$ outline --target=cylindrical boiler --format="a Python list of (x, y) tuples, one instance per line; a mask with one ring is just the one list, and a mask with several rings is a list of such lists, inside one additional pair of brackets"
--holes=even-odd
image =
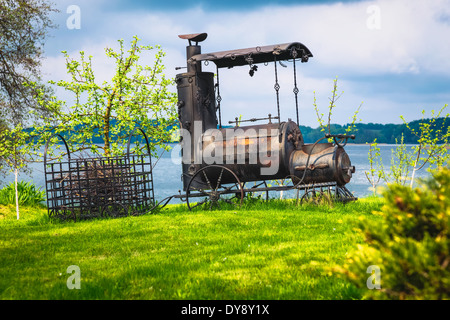
[(303, 145), (301, 149), (293, 152), (290, 156), (290, 174), (294, 179), (294, 183), (300, 183), (305, 184), (331, 182), (336, 181), (338, 185), (343, 186), (349, 182), (353, 173), (355, 172), (355, 168), (352, 166), (348, 155), (342, 147), (328, 143), (320, 143), (316, 144)]
[[(286, 178), (289, 174), (289, 157), (292, 152), (303, 145), (303, 138), (299, 129), (295, 122), (290, 121), (279, 123), (271, 123), (262, 125), (258, 125), (211, 130), (207, 130), (202, 136), (202, 163), (197, 165), (197, 170), (202, 166), (213, 164), (220, 164), (232, 170), (242, 182), (259, 181), (263, 180), (282, 179)], [(227, 183), (223, 179), (221, 183)]]

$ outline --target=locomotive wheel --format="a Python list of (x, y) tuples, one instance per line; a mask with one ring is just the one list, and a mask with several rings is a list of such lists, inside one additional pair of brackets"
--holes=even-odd
[(310, 203), (315, 205), (324, 204), (331, 204), (335, 199), (335, 195), (333, 194), (331, 189), (320, 190), (316, 189), (312, 189), (305, 191), (305, 192), (301, 199), (301, 203)]
[[(241, 182), (234, 172), (224, 166), (216, 165), (209, 165), (198, 170), (193, 176), (187, 185), (186, 194), (186, 202), (189, 210), (202, 206), (210, 210), (216, 207), (220, 208), (222, 204), (223, 209), (230, 204), (234, 205), (236, 207), (240, 207), (244, 198), (244, 194)], [(196, 202), (192, 200), (198, 197), (203, 197), (203, 200)]]
[(319, 190), (311, 189), (305, 192), (301, 199), (301, 204), (305, 203), (309, 203), (317, 205), (318, 204), (321, 202), (323, 196), (323, 192)]
[(351, 201), (356, 199), (348, 190), (339, 186), (336, 186), (336, 196), (335, 194), (336, 201), (338, 201), (344, 203)]

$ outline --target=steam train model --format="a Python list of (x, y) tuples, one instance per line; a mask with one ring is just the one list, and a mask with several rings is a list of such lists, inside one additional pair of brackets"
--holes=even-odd
[[(246, 194), (250, 193), (269, 198), (269, 192), (297, 192), (297, 200), (308, 200), (317, 201), (326, 195), (335, 200), (344, 202), (356, 199), (346, 187), (355, 171), (344, 148), (349, 139), (355, 139), (350, 135), (326, 135), (312, 144), (306, 144), (299, 128), (297, 64), (306, 62), (313, 56), (308, 48), (299, 42), (203, 54), (198, 44), (208, 38), (206, 33), (178, 36), (189, 42), (186, 51), (187, 71), (176, 76), (178, 96), (178, 111), (181, 137), (183, 193), (172, 195), (156, 204), (154, 196), (151, 155), (148, 139), (143, 130), (139, 129), (144, 136), (148, 154), (130, 154), (130, 146), (134, 132), (129, 137), (126, 156), (109, 157), (100, 155), (72, 158), (67, 143), (62, 135), (56, 134), (47, 141), (44, 154), (44, 167), (48, 212), (50, 217), (69, 218), (76, 220), (94, 217), (136, 215), (150, 212), (157, 207), (164, 207), (171, 199), (176, 198), (186, 202), (189, 209), (218, 207), (240, 206)], [(220, 70), (236, 67), (249, 67), (249, 75), (254, 76), (259, 64), (274, 66), (277, 115), (264, 118), (236, 119), (223, 126), (222, 121), (220, 86)], [(295, 122), (290, 119), (281, 122), (280, 109), (280, 85), (278, 79), (278, 66), (293, 65), (293, 90), (297, 118)], [(47, 159), (47, 151), (52, 138), (62, 139), (67, 152), (64, 160)], [(202, 65), (214, 63), (216, 67), (215, 73), (202, 71)], [(244, 122), (260, 122), (260, 124), (241, 126)]]
[[(178, 111), (181, 136), (183, 194), (173, 196), (185, 200), (190, 210), (199, 206), (211, 207), (225, 203), (240, 205), (247, 193), (260, 193), (268, 195), (272, 191), (296, 190), (299, 198), (299, 192), (303, 190), (302, 201), (308, 198), (315, 199), (327, 192), (339, 201), (347, 201), (356, 199), (345, 186), (350, 180), (355, 170), (344, 147), (348, 140), (355, 137), (348, 135), (327, 135), (313, 144), (305, 144), (299, 125), (297, 76), (296, 74), (297, 64), (307, 62), (313, 55), (307, 47), (298, 42), (202, 54), (199, 44), (207, 38), (207, 33), (178, 35), (189, 43), (186, 49), (186, 72), (175, 75), (178, 95)], [(275, 89), (278, 115), (265, 118), (229, 121), (227, 126), (222, 126), (222, 119), (219, 74), (220, 70), (248, 66), (251, 77), (257, 69), (257, 65), (262, 63), (267, 66), (273, 62), (275, 74)], [(279, 97), (278, 66), (284, 62), (293, 63), (294, 75), (294, 92), (297, 122), (291, 120), (281, 121)], [(212, 62), (216, 67), (216, 73), (202, 71), (202, 64), (207, 65)], [(264, 121), (267, 123), (244, 126), (240, 123)], [(270, 186), (269, 181), (284, 181), (284, 184)]]

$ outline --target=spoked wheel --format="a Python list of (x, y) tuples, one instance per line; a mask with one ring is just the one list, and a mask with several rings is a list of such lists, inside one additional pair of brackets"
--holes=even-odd
[[(212, 210), (214, 208), (226, 208), (232, 205), (232, 207), (240, 207), (244, 198), (244, 194), (241, 182), (234, 172), (224, 166), (218, 165), (209, 165), (198, 170), (193, 176), (187, 185), (186, 194), (186, 202), (189, 210), (202, 206), (206, 209)], [(194, 198), (199, 198), (199, 200), (195, 202)]]
[(347, 203), (347, 202), (356, 200), (355, 196), (344, 186), (336, 186), (336, 192), (335, 197), (337, 202), (338, 201), (343, 203)]
[(301, 203), (309, 203), (314, 204), (316, 205), (320, 203), (324, 195), (322, 191), (313, 189), (312, 189), (305, 191), (305, 192), (301, 199)]

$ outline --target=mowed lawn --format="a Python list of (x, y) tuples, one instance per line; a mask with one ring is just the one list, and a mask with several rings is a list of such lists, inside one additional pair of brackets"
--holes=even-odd
[[(323, 206), (306, 205), (297, 206), (292, 201), (276, 201), (247, 203), (239, 210), (189, 212), (184, 205), (171, 205), (154, 214), (132, 217), (74, 222), (49, 221), (45, 208), (22, 208), (20, 221), (16, 220), (14, 207), (0, 207), (0, 299), (217, 299), (260, 299), (360, 299), (363, 293), (332, 272), (331, 268), (344, 262), (347, 254), (364, 240), (354, 228), (360, 216), (378, 219), (371, 211), (381, 209), (383, 199), (367, 198), (343, 205)], [(66, 273), (69, 266), (78, 266), (80, 271), (80, 289), (69, 289), (66, 282), (72, 274)]]

